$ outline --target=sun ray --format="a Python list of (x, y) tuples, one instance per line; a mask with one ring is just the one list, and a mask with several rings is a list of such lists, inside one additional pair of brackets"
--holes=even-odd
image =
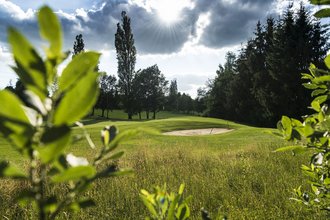
[(152, 9), (156, 12), (161, 21), (168, 25), (170, 25), (180, 20), (180, 14), (184, 8), (190, 7), (189, 8), (193, 7), (191, 1), (189, 0), (153, 0), (150, 5)]

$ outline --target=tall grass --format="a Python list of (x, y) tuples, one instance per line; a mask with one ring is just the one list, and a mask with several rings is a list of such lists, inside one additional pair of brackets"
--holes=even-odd
[[(176, 190), (183, 181), (186, 185), (185, 195), (192, 195), (193, 199), (191, 204), (192, 212), (192, 219), (199, 219), (200, 210), (203, 206), (214, 215), (218, 210), (229, 215), (229, 219), (327, 219), (323, 213), (310, 212), (303, 210), (301, 206), (289, 200), (293, 188), (303, 184), (299, 168), (301, 163), (307, 160), (307, 156), (302, 155), (293, 157), (290, 153), (273, 153), (273, 150), (283, 145), (282, 141), (266, 133), (265, 129), (253, 128), (232, 123), (228, 124), (237, 130), (225, 134), (195, 137), (173, 137), (151, 134), (142, 134), (123, 144), (121, 148), (126, 150), (126, 156), (119, 162), (120, 167), (132, 167), (135, 175), (97, 181), (92, 189), (85, 192), (95, 198), (97, 206), (72, 215), (62, 214), (60, 219), (142, 219), (148, 214), (137, 196), (141, 188), (150, 189), (155, 185), (161, 185), (166, 182), (170, 190)], [(121, 122), (117, 124), (123, 129), (140, 126), (157, 127), (161, 130), (175, 129), (190, 128), (195, 124), (201, 123), (197, 127), (227, 126), (227, 123), (221, 120), (192, 117), (137, 123)], [(17, 191), (25, 188), (24, 184), (18, 184), (12, 181), (2, 180), (0, 184), (1, 217), (5, 216), (10, 219), (17, 219), (34, 218), (29, 213), (29, 208), (22, 209), (15, 204), (13, 198)], [(85, 142), (79, 142), (70, 148), (75, 154), (93, 157), (94, 151), (86, 147)], [(98, 133), (100, 129), (106, 122), (102, 122), (88, 126), (94, 140), (98, 142)], [(55, 193), (66, 193), (61, 188)]]

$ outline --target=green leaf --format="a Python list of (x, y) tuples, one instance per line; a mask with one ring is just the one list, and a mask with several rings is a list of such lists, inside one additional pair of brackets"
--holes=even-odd
[(114, 154), (107, 158), (109, 160), (114, 160), (118, 159), (124, 155), (124, 151), (119, 151), (121, 152), (118, 152)]
[(30, 142), (30, 138), (33, 134), (33, 130), (29, 120), (22, 107), (23, 103), (11, 92), (7, 90), (2, 90), (4, 91), (0, 91), (0, 101), (1, 105), (0, 112), (0, 132), (13, 143), (16, 147), (21, 148), (25, 147)]
[(179, 188), (179, 195), (182, 195), (185, 187), (185, 184), (181, 184)]
[(20, 194), (15, 199), (19, 201), (19, 205), (23, 207), (30, 205), (31, 205), (31, 203), (35, 202), (34, 197), (35, 199), (35, 192), (34, 192), (31, 190), (26, 190), (26, 189), (24, 190), (18, 193)]
[(178, 211), (177, 215), (176, 215), (179, 220), (184, 220), (189, 218), (190, 216), (190, 208), (185, 204), (181, 204), (178, 209)]
[(304, 83), (302, 84), (305, 88), (310, 89), (316, 89), (319, 87), (317, 85), (309, 83)]
[(22, 107), (23, 103), (18, 99), (16, 95), (15, 95), (11, 92), (7, 90), (4, 90), (0, 91), (0, 101), (1, 105), (0, 112), (0, 116), (20, 122), (24, 123), (29, 124), (29, 120), (24, 111)]
[(117, 148), (118, 144), (122, 142), (131, 138), (139, 133), (139, 131), (134, 129), (135, 130), (131, 129), (133, 130), (126, 130), (117, 134), (115, 137), (106, 148), (107, 152), (109, 152)]
[(132, 174), (134, 173), (133, 170), (129, 169), (121, 170), (117, 171), (111, 166), (109, 167), (108, 167), (99, 173), (97, 174), (97, 178), (103, 178), (114, 177), (126, 175)]
[(17, 168), (9, 165), (9, 163), (4, 161), (1, 161), (0, 164), (0, 177), (6, 177), (14, 179), (27, 179), (27, 178), (26, 174), (21, 171)]
[(330, 17), (330, 8), (324, 8), (326, 9), (322, 9), (318, 11), (314, 14), (315, 17), (320, 18)]
[(85, 208), (91, 207), (96, 205), (94, 201), (91, 199), (86, 199), (82, 200), (78, 202), (74, 202), (69, 205), (70, 209), (75, 212), (79, 211), (80, 209)]
[(328, 95), (321, 95), (323, 96), (319, 96), (314, 99), (313, 102), (318, 101), (316, 102), (320, 102), (318, 103), (321, 104), (328, 100)]
[(32, 91), (38, 95), (42, 100), (46, 97), (48, 92), (47, 89), (47, 85), (46, 68), (41, 57), (39, 56), (37, 52), (32, 46), (27, 39), (14, 28), (8, 28), (8, 40), (12, 48), (13, 55), (17, 66), (16, 67), (12, 67), (22, 81), (26, 88)]
[(326, 178), (325, 180), (324, 178), (324, 184), (329, 185), (330, 185), (330, 178)]
[(53, 127), (47, 130), (46, 131), (41, 138), (41, 140), (42, 146), (37, 148), (40, 158), (41, 159), (43, 163), (48, 163), (59, 157), (63, 152), (63, 151), (68, 144), (70, 140), (70, 128), (66, 126), (62, 126), (60, 127)]
[(327, 55), (327, 56), (324, 61), (328, 69), (330, 69), (330, 55)]
[(93, 72), (89, 72), (88, 74), (78, 81), (76, 85), (66, 93), (62, 100), (60, 101), (59, 105), (54, 114), (54, 124), (58, 126), (59, 125), (65, 125), (63, 124), (69, 125), (79, 120), (89, 112), (89, 111), (94, 105), (96, 103), (99, 91), (97, 80), (98, 74)]
[(90, 178), (94, 177), (96, 173), (96, 169), (92, 166), (79, 166), (75, 167), (72, 167), (52, 177), (51, 180), (55, 183), (70, 181), (74, 181), (78, 180), (82, 178)]
[(106, 126), (106, 128), (105, 126), (101, 132), (101, 138), (104, 146), (108, 146), (111, 141), (116, 137), (118, 131), (116, 127), (114, 126)]
[(172, 200), (170, 206), (168, 210), (168, 215), (166, 219), (167, 220), (174, 220), (175, 218), (175, 210), (179, 200), (180, 196), (179, 195), (175, 196), (175, 197), (173, 201)]
[(312, 4), (319, 5), (323, 5), (330, 4), (330, 0), (310, 0), (311, 5)]
[[(317, 77), (313, 80), (313, 83), (320, 83), (329, 82), (330, 80), (330, 75), (325, 75)], [(317, 85), (311, 84), (309, 85), (313, 85), (315, 86)]]
[(313, 97), (326, 93), (328, 91), (325, 89), (317, 89), (313, 91), (311, 95)]
[(288, 146), (279, 148), (274, 151), (275, 152), (279, 152), (292, 151), (305, 149), (306, 147), (298, 145), (296, 146)]
[(295, 119), (291, 119), (292, 123), (293, 126), (298, 127), (302, 126), (303, 125), (299, 120)]
[(38, 14), (38, 18), (40, 30), (40, 34), (43, 39), (48, 40), (50, 44), (50, 48), (47, 52), (47, 56), (51, 59), (56, 59), (56, 58), (61, 56), (62, 42), (62, 37), (61, 26), (59, 21), (57, 17), (49, 7), (46, 6), (41, 8)]
[(46, 199), (48, 200), (44, 201), (44, 212), (48, 213), (52, 213), (56, 210), (58, 206), (56, 197), (54, 196), (52, 196), (48, 198)]
[(74, 85), (78, 80), (88, 74), (95, 69), (96, 65), (97, 65), (99, 60), (100, 54), (93, 52), (84, 52), (86, 53), (81, 53), (75, 56), (72, 60), (66, 67), (63, 71), (61, 76), (59, 79), (59, 89), (60, 91), (64, 91), (68, 89)]
[(282, 124), (285, 136), (285, 137), (286, 140), (290, 140), (291, 139), (292, 131), (292, 126), (290, 118), (289, 118), (286, 116), (282, 116), (281, 123)]
[(312, 75), (304, 73), (302, 73), (302, 79), (307, 79), (312, 80), (314, 77)]
[(320, 103), (318, 101), (314, 101), (311, 103), (311, 107), (317, 112), (320, 112), (321, 108)]
[(145, 196), (142, 194), (140, 194), (140, 198), (145, 206), (146, 206), (153, 218), (157, 218), (157, 213), (154, 207), (146, 197), (147, 196)]

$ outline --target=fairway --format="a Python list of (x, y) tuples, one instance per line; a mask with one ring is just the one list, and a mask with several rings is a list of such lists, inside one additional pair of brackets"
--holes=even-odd
[[(142, 133), (121, 144), (118, 150), (125, 150), (125, 156), (119, 160), (119, 167), (131, 167), (134, 171), (133, 175), (109, 179), (99, 180), (85, 193), (94, 198), (97, 206), (75, 214), (62, 214), (61, 219), (142, 219), (148, 214), (138, 196), (140, 189), (151, 190), (153, 186), (166, 184), (170, 190), (176, 190), (180, 183), (186, 183), (185, 196), (192, 195), (191, 209), (193, 219), (199, 219), (202, 206), (214, 215), (219, 211), (227, 215), (231, 219), (326, 219), (321, 213), (315, 213), (302, 210), (301, 206), (288, 199), (293, 196), (293, 188), (303, 183), (299, 168), (301, 163), (305, 161), (304, 154), (294, 158), (290, 153), (273, 153), (273, 150), (284, 145), (283, 141), (270, 133), (271, 129), (252, 127), (218, 119), (189, 116), (174, 117), (170, 118), (148, 121), (98, 120), (92, 118), (84, 120), (87, 129), (96, 145), (100, 147), (100, 130), (107, 125), (115, 125), (122, 131), (129, 129), (139, 129)], [(0, 213), (10, 219), (28, 218), (29, 208), (22, 208), (15, 204), (13, 199), (18, 190), (24, 189), (24, 184), (17, 185), (14, 181), (0, 180), (0, 192), (1, 204)], [(164, 136), (162, 132), (187, 129), (201, 129), (203, 128), (220, 128), (233, 129), (231, 132), (213, 135), (193, 136)], [(65, 151), (92, 159), (95, 155), (98, 149), (91, 149), (86, 141), (82, 140), (73, 145)], [(24, 166), (24, 160), (18, 156), (2, 138), (0, 144), (0, 157), (16, 161), (20, 166)], [(81, 129), (76, 127), (73, 133), (82, 134)], [(65, 193), (65, 189), (58, 189), (58, 193)]]

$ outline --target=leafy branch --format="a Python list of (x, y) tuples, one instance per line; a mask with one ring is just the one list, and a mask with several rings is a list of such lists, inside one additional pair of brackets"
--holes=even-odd
[[(132, 172), (128, 170), (120, 170), (114, 162), (123, 155), (123, 152), (114, 153), (120, 142), (134, 135), (136, 131), (128, 131), (119, 133), (115, 126), (104, 127), (101, 134), (102, 144), (99, 154), (90, 162), (85, 158), (65, 153), (72, 138), (72, 125), (75, 123), (84, 130), (85, 135), (91, 147), (95, 149), (95, 145), (79, 120), (87, 114), (95, 103), (99, 93), (97, 79), (99, 74), (94, 71), (99, 61), (100, 54), (95, 52), (86, 52), (76, 55), (64, 69), (59, 77), (57, 67), (67, 58), (69, 53), (62, 53), (62, 35), (60, 22), (50, 8), (42, 7), (38, 13), (38, 18), (40, 30), (40, 36), (49, 43), (45, 50), (45, 55), (44, 59), (25, 37), (17, 30), (13, 28), (8, 28), (8, 38), (16, 64), (12, 67), (26, 88), (25, 94), (26, 100), (20, 100), (15, 94), (6, 90), (0, 91), (0, 101), (3, 105), (0, 109), (0, 132), (25, 159), (28, 163), (28, 168), (25, 172), (5, 161), (0, 162), (0, 177), (9, 178), (28, 182), (30, 187), (19, 196), (19, 201), (26, 204), (30, 203), (35, 204), (39, 219), (53, 219), (65, 209), (73, 211), (90, 206), (95, 204), (91, 198), (80, 198), (81, 194), (97, 179), (122, 175)], [(63, 198), (51, 193), (56, 186), (64, 184), (68, 187), (68, 191)], [(49, 91), (54, 81), (58, 81), (58, 86), (50, 96)], [(102, 163), (111, 164), (107, 166), (99, 167)]]

